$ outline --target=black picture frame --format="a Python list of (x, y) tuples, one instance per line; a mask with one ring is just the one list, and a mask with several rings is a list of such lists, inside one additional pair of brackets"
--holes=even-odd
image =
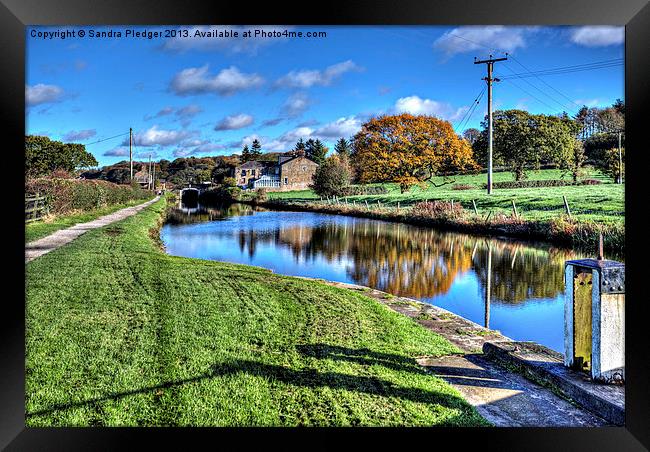
[(550, 1), (492, 0), (398, 1), (347, 1), (283, 6), (276, 3), (221, 2), (156, 0), (52, 1), (22, 0), (0, 0), (2, 71), (1, 110), (6, 127), (4, 156), (11, 159), (5, 170), (5, 215), (12, 225), (5, 234), (6, 281), (11, 284), (11, 291), (5, 290), (0, 341), (0, 447), (9, 450), (109, 450), (132, 446), (136, 440), (149, 448), (181, 442), (206, 441), (210, 447), (221, 448), (271, 447), (316, 449), (342, 447), (361, 441), (356, 447), (451, 447), (510, 450), (647, 450), (650, 446), (650, 393), (646, 303), (643, 297), (644, 248), (635, 244), (644, 244), (643, 214), (646, 210), (643, 152), (631, 152), (628, 156), (625, 197), (627, 246), (626, 255), (628, 301), (626, 307), (626, 427), (591, 428), (437, 429), (251, 429), (77, 428), (25, 428), (24, 408), (25, 294), (23, 205), (20, 192), (24, 190), (22, 149), (24, 145), (25, 27), (29, 25), (132, 24), (279, 24), (470, 25), (502, 24), (507, 25), (626, 25), (625, 64), (626, 138), (631, 149), (643, 151), (643, 110), (649, 105), (650, 77), (650, 6), (646, 0), (631, 0), (624, 3), (608, 0)]

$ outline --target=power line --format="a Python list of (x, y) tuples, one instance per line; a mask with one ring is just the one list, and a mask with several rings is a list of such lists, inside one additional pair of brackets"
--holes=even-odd
[(461, 125), (467, 116), (469, 112), (479, 101), (486, 89), (485, 85), (471, 104), (473, 105), (468, 109), (460, 120), (457, 125)]
[(511, 75), (505, 77), (509, 78), (514, 77), (535, 77), (551, 75), (557, 75), (575, 72), (600, 69), (624, 65), (624, 61), (621, 59), (619, 60), (613, 60), (609, 62), (601, 62), (578, 65), (559, 67), (536, 71), (531, 71), (527, 73), (519, 73)]
[[(522, 77), (517, 77), (521, 79), (529, 85), (534, 88), (548, 98), (559, 105), (564, 109), (566, 109), (566, 105), (551, 96), (529, 81)], [(509, 66), (505, 65), (504, 66), (505, 68), (513, 74), (515, 74), (515, 73)]]
[(94, 142), (88, 143), (85, 145), (90, 145), (99, 143), (105, 141), (109, 140), (129, 134), (129, 132), (127, 132), (115, 136), (99, 140)]
[(464, 124), (463, 125), (461, 121), (461, 126), (459, 127), (460, 133), (464, 132), (468, 125), (475, 112), (478, 108), (482, 99), (485, 89), (484, 89), (481, 94), (480, 96), (468, 111), (468, 115), (466, 120)]
[(522, 63), (516, 58), (512, 55), (512, 59), (518, 64), (524, 68), (529, 74), (533, 74), (536, 78), (549, 87), (568, 100), (579, 108), (581, 108), (581, 106), (567, 96), (566, 95), (549, 84), (540, 77), (536, 75)]
[[(505, 79), (505, 82), (506, 81), (512, 84), (523, 92), (537, 100), (539, 102), (545, 105), (551, 109), (552, 110), (556, 110), (556, 108), (552, 106), (547, 103), (523, 88), (510, 79)], [(504, 79), (500, 79), (503, 80), (504, 80)]]

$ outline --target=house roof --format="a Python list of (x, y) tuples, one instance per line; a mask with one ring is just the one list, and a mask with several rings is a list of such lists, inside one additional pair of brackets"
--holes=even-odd
[(259, 168), (264, 166), (263, 164), (257, 161), (253, 160), (249, 161), (248, 161), (243, 164), (239, 166), (239, 168), (244, 169), (250, 169)]
[(286, 160), (279, 162), (280, 167), (281, 166), (294, 160), (299, 158), (303, 158), (317, 165), (319, 165), (317, 163), (307, 157), (303, 155), (295, 155), (297, 156), (293, 156)]

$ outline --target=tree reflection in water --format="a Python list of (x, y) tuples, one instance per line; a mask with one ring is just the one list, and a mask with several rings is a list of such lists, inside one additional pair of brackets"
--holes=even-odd
[[(295, 223), (287, 224), (276, 223), (273, 230), (251, 227), (235, 231), (215, 230), (211, 234), (236, 236), (240, 251), (253, 257), (260, 244), (270, 244), (290, 250), (297, 263), (322, 257), (330, 263), (347, 262), (347, 275), (358, 284), (375, 288), (395, 295), (424, 299), (447, 293), (455, 280), (468, 271), (476, 273), (487, 308), (492, 303), (518, 304), (532, 298), (554, 299), (563, 293), (564, 261), (578, 257), (575, 252), (537, 244), (529, 245), (512, 240), (490, 239), (462, 234), (445, 232), (403, 224), (348, 217), (333, 217), (333, 221), (310, 224)], [(201, 207), (190, 215), (179, 208), (171, 212), (168, 223), (185, 223), (217, 220), (235, 216), (248, 215), (267, 210), (240, 204), (234, 204), (227, 206)], [(486, 309), (485, 323), (489, 324), (489, 310)]]

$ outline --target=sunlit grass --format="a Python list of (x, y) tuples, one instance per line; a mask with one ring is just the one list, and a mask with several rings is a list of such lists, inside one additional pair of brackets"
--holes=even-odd
[(485, 421), (446, 382), (426, 372), (415, 363), (414, 356), (450, 354), (459, 351), (445, 339), (362, 294), (298, 278), (284, 277), (259, 268), (169, 256), (157, 248), (150, 235), (164, 208), (163, 199), (134, 216), (101, 229), (90, 231), (71, 243), (27, 264), (26, 347), (26, 422), (27, 426), (274, 425), (485, 425)]
[[(540, 220), (548, 220), (565, 214), (563, 196), (566, 196), (571, 213), (575, 218), (605, 222), (624, 222), (624, 185), (616, 184), (595, 170), (587, 170), (582, 179), (588, 178), (601, 180), (602, 184), (594, 185), (509, 189), (496, 189), (488, 196), (483, 186), (486, 182), (486, 174), (450, 177), (451, 183), (436, 187), (446, 181), (441, 177), (435, 178), (424, 188), (415, 186), (405, 193), (401, 193), (397, 184), (381, 184), (388, 189), (388, 193), (379, 195), (351, 196), (346, 199), (350, 201), (375, 203), (379, 201), (385, 206), (396, 206), (398, 202), (402, 208), (423, 200), (440, 200), (460, 202), (466, 210), (473, 211), (472, 200), (476, 201), (477, 211), (484, 216), (491, 210), (494, 214), (500, 212), (508, 214), (512, 213), (512, 200), (514, 200), (519, 214), (523, 219)], [(269, 193), (269, 199), (288, 200), (314, 200), (320, 198), (310, 190)], [(529, 180), (567, 179), (570, 177), (559, 170), (529, 171)], [(494, 173), (494, 182), (514, 180), (512, 174), (508, 172)], [(467, 184), (476, 187), (468, 190), (453, 190), (455, 184)]]

